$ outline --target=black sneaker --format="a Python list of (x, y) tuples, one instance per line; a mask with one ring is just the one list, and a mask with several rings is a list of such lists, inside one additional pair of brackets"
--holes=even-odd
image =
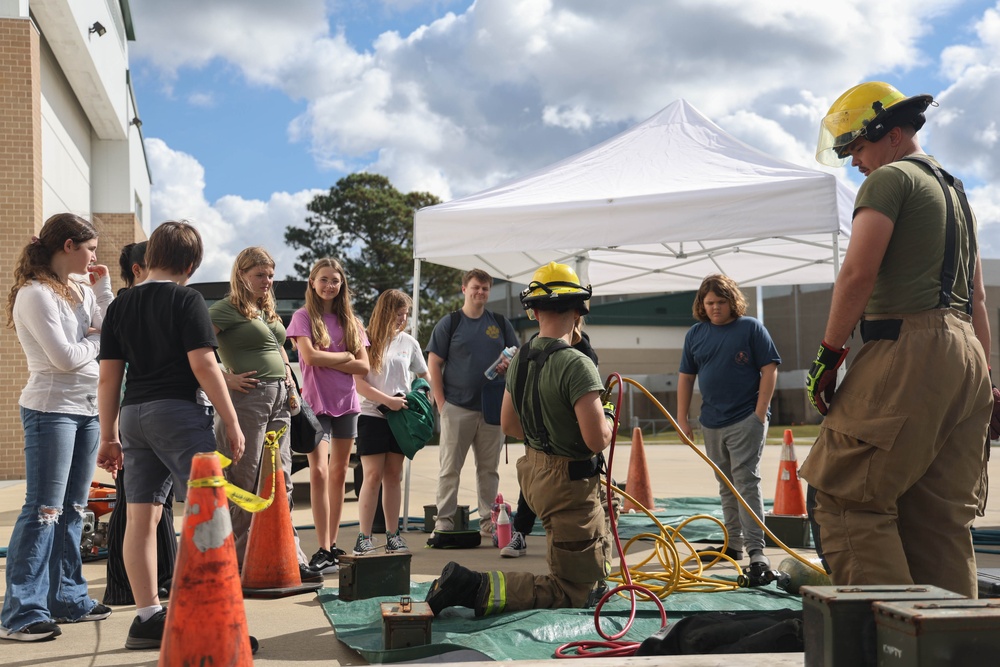
[(56, 623), (73, 623), (95, 621), (100, 621), (109, 617), (112, 613), (112, 609), (109, 607), (99, 603), (97, 603), (90, 612), (82, 617), (74, 620), (63, 618), (56, 619)]
[(251, 654), (254, 655), (256, 654), (259, 648), (259, 642), (254, 636), (250, 635), (249, 637), (249, 641), (251, 649)]
[(742, 550), (738, 550), (730, 547), (723, 550), (722, 546), (717, 547), (709, 547), (705, 549), (697, 550), (701, 563), (710, 563), (713, 561), (724, 561), (718, 554), (723, 554), (735, 561), (740, 561), (744, 558)]
[(339, 568), (337, 558), (329, 551), (321, 547), (311, 558), (309, 564), (309, 569), (320, 574), (331, 574), (337, 572)]
[(439, 578), (433, 581), (425, 600), (436, 617), (443, 609), (454, 606), (461, 606), (476, 609), (478, 595), (485, 583), (485, 575), (468, 569), (455, 562), (449, 562), (443, 569)]
[(303, 584), (310, 583), (324, 582), (324, 577), (323, 573), (311, 569), (309, 566), (300, 564), (299, 563), (300, 577)]
[(138, 615), (133, 619), (125, 645), (126, 649), (158, 649), (161, 645), (165, 624), (167, 609), (163, 608), (144, 622), (140, 621)]
[(15, 632), (4, 627), (0, 627), (0, 639), (28, 642), (44, 641), (53, 639), (61, 634), (61, 630), (54, 621), (40, 621), (31, 624), (19, 631)]

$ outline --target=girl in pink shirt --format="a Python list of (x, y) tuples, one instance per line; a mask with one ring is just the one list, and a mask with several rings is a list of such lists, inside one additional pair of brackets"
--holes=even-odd
[(310, 569), (328, 574), (338, 570), (338, 557), (346, 552), (336, 547), (345, 490), (345, 480), (355, 436), (360, 406), (353, 375), (365, 376), (370, 370), (366, 348), (368, 344), (362, 324), (354, 314), (346, 274), (338, 261), (328, 258), (317, 260), (310, 272), (304, 307), (295, 312), (287, 329), (287, 337), (295, 339), (302, 376), (302, 395), (315, 412), (326, 434), (322, 442), (309, 454), (311, 507), (320, 547), (310, 561)]

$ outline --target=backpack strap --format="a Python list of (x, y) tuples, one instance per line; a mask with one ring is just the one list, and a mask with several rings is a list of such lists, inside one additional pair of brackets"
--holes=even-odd
[(564, 341), (560, 339), (543, 349), (531, 349), (530, 343), (522, 346), (518, 353), (518, 369), (515, 381), (513, 400), (515, 405), (519, 407), (518, 414), (525, 414), (526, 390), (528, 367), (529, 363), (535, 364), (537, 369), (533, 379), (531, 390), (531, 404), (534, 423), (537, 433), (532, 433), (522, 425), (526, 435), (536, 439), (540, 442), (542, 451), (548, 454), (553, 453), (544, 419), (539, 388), (541, 371), (547, 359), (553, 354), (571, 347)]
[(977, 240), (973, 223), (973, 215), (962, 182), (935, 164), (926, 155), (910, 155), (901, 159), (922, 164), (929, 168), (938, 181), (944, 195), (946, 207), (946, 239), (940, 280), (941, 282), (938, 308), (949, 308), (951, 304), (956, 271), (955, 262), (957, 239), (957, 224), (951, 190), (955, 191), (964, 215), (969, 244), (968, 291), (967, 313), (972, 314), (975, 269), (978, 253)]
[[(496, 312), (485, 310), (484, 313), (490, 314), (498, 324), (501, 330), (501, 334), (504, 339), (505, 345), (510, 344), (517, 344), (517, 341), (507, 341), (506, 336), (506, 328), (507, 319), (502, 315)], [(460, 309), (451, 312), (449, 318), (449, 347), (452, 338), (453, 338), (461, 321), (461, 314)]]

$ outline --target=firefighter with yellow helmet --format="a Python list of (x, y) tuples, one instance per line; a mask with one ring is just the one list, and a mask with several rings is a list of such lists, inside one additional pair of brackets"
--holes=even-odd
[(525, 454), (517, 462), (518, 481), (527, 501), (542, 521), (547, 536), (549, 573), (541, 576), (525, 572), (475, 572), (451, 561), (431, 587), (426, 599), (435, 615), (451, 605), (473, 608), (477, 616), (536, 608), (585, 607), (602, 585), (611, 568), (611, 541), (608, 522), (599, 494), (600, 475), (603, 465), (602, 451), (611, 444), (613, 417), (611, 405), (602, 405), (600, 398), (603, 387), (593, 361), (570, 346), (574, 326), (589, 310), (590, 286), (583, 286), (571, 267), (553, 262), (539, 268), (520, 299), (530, 318), (538, 320), (540, 334), (518, 352), (508, 368), (501, 418), (503, 433), (526, 441)]
[[(931, 584), (975, 598), (978, 582), (969, 527), (975, 516), (993, 400), (988, 367), (990, 341), (981, 265), (977, 249), (975, 220), (960, 182), (921, 149), (917, 136), (933, 98), (927, 95), (907, 97), (888, 83), (868, 82), (851, 88), (836, 100), (821, 123), (816, 159), (827, 166), (851, 162), (865, 177), (856, 198), (851, 241), (835, 285), (825, 336), (806, 379), (810, 400), (825, 418), (819, 436), (800, 472), (816, 490), (815, 518), (819, 526), (823, 550), (834, 584)], [(863, 346), (838, 387), (837, 370), (847, 355), (846, 345), (859, 321)]]

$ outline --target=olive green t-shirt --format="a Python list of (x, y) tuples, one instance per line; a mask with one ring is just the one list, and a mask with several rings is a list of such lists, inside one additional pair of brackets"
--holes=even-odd
[[(904, 159), (883, 166), (870, 173), (858, 192), (854, 209), (870, 208), (887, 216), (895, 225), (878, 273), (873, 292), (864, 311), (870, 314), (900, 314), (922, 312), (938, 307), (940, 300), (941, 271), (944, 258), (946, 213), (944, 194), (936, 178), (925, 166)], [(951, 306), (964, 312), (969, 299), (968, 289), (969, 245), (964, 215), (956, 195), (951, 191), (957, 223), (955, 274)]]
[(286, 375), (283, 359), (279, 351), (279, 346), (283, 345), (286, 337), (285, 327), (279, 318), (267, 324), (260, 317), (249, 319), (239, 312), (228, 299), (223, 299), (208, 307), (212, 322), (220, 331), (217, 336), (219, 356), (224, 366), (232, 372), (239, 374), (250, 371), (257, 371), (254, 377), (263, 380), (283, 379)]
[[(544, 422), (549, 434), (549, 442), (554, 454), (577, 460), (584, 460), (595, 455), (585, 445), (576, 417), (574, 408), (576, 401), (589, 392), (602, 391), (603, 387), (596, 367), (591, 359), (577, 350), (570, 348), (553, 353), (547, 359), (542, 369), (539, 387)], [(534, 417), (532, 389), (537, 373), (537, 364), (529, 363), (525, 385), (524, 410), (515, 398), (515, 408), (526, 435), (537, 433)], [(518, 367), (521, 359), (519, 354), (513, 358), (506, 374), (506, 389), (514, 397)], [(558, 339), (538, 337), (530, 341), (531, 349), (545, 349)], [(537, 437), (527, 437), (530, 446), (541, 450), (541, 444)]]

